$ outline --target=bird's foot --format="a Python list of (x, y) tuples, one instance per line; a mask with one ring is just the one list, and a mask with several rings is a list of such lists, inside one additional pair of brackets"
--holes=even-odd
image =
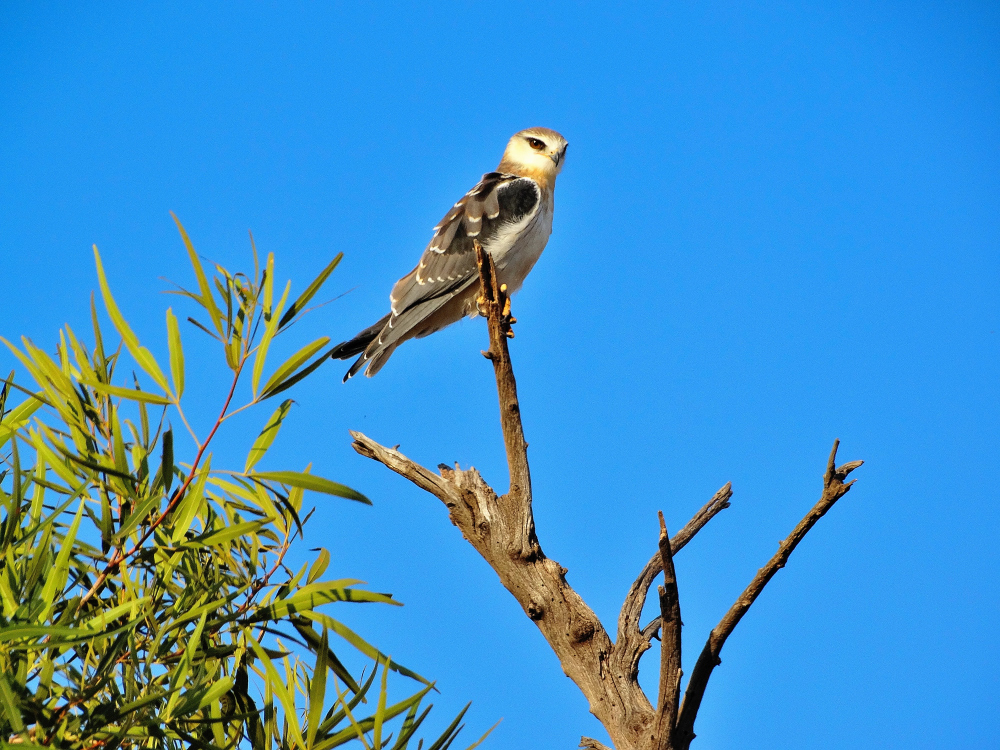
[(511, 326), (517, 322), (516, 318), (511, 315), (511, 302), (510, 297), (507, 292), (508, 288), (506, 284), (502, 284), (499, 290), (503, 301), (502, 310), (502, 325), (505, 335), (509, 338), (514, 338), (514, 333)]

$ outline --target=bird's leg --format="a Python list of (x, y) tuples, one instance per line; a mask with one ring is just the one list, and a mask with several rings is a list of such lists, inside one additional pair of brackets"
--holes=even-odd
[(507, 293), (507, 284), (502, 284), (499, 290), (503, 301), (501, 314), (503, 330), (505, 334), (508, 338), (514, 338), (514, 333), (511, 326), (516, 323), (516, 319), (511, 314), (511, 302), (510, 297)]

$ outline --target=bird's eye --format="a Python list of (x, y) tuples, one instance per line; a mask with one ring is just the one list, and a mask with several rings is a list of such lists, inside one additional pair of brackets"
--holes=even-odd
[(539, 139), (535, 138), (528, 138), (527, 140), (530, 147), (537, 151), (542, 151), (545, 147), (545, 143)]

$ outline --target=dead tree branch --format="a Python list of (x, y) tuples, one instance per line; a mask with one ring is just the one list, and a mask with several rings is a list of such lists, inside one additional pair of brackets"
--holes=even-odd
[(678, 591), (670, 541), (662, 511), (658, 514), (660, 526), (659, 550), (664, 578), (664, 584), (658, 588), (661, 616), (661, 663), (655, 737), (657, 741), (657, 750), (670, 750), (673, 746), (673, 732), (677, 717), (682, 673), (681, 664), (681, 617)]
[(855, 480), (843, 483), (850, 473), (862, 465), (863, 461), (848, 462), (839, 467), (834, 466), (840, 440), (835, 440), (828, 461), (821, 498), (781, 544), (778, 551), (758, 573), (711, 633), (697, 661), (686, 690), (676, 731), (678, 750), (686, 750), (695, 736), (693, 730), (694, 722), (712, 671), (721, 663), (719, 655), (726, 640), (777, 571), (784, 566), (797, 545), (822, 516), (826, 514), (835, 503), (849, 491)]
[[(528, 444), (524, 437), (515, 379), (507, 342), (514, 335), (511, 325), (517, 321), (511, 315), (511, 305), (506, 286), (499, 284), (492, 257), (485, 253), (477, 239), (474, 243), (481, 284), (480, 309), (486, 318), (489, 329), (490, 349), (483, 354), (493, 363), (498, 392), (502, 428), (510, 476), (510, 487), (508, 493), (512, 502), (526, 504), (530, 510), (531, 496), (530, 472), (527, 456)], [(534, 534), (533, 523), (529, 533)]]
[[(381, 463), (440, 499), (447, 508), (451, 521), (493, 569), (549, 643), (565, 672), (584, 694), (595, 717), (605, 726), (616, 750), (676, 750), (690, 746), (694, 720), (723, 643), (767, 583), (808, 530), (852, 486), (842, 481), (861, 461), (833, 468), (836, 445), (830, 460), (821, 501), (788, 537), (775, 557), (761, 571), (713, 631), (693, 671), (683, 701), (679, 701), (681, 682), (681, 617), (673, 557), (719, 512), (729, 506), (732, 489), (728, 483), (670, 540), (662, 516), (659, 549), (630, 588), (619, 615), (617, 640), (614, 644), (596, 615), (566, 581), (567, 569), (544, 555), (535, 533), (529, 465), (514, 375), (507, 342), (514, 335), (506, 286), (499, 284), (493, 259), (476, 243), (481, 286), (480, 310), (489, 325), (490, 347), (484, 354), (493, 364), (510, 479), (509, 492), (499, 497), (473, 467), (467, 470), (440, 465), (438, 475), (358, 432), (352, 432), (354, 450)], [(656, 710), (638, 684), (638, 663), (658, 629), (662, 629), (660, 689)], [(665, 583), (659, 588), (661, 616), (640, 630), (639, 619), (652, 582), (662, 571)], [(592, 750), (610, 750), (601, 743), (584, 736), (580, 746)]]
[[(651, 638), (659, 629), (659, 617), (640, 631), (639, 624), (642, 611), (652, 582), (663, 570), (661, 552), (657, 550), (635, 581), (627, 594), (619, 616), (617, 636), (612, 661), (616, 669), (637, 678), (639, 661), (643, 653), (650, 648)], [(674, 555), (688, 543), (714, 516), (729, 506), (732, 495), (731, 483), (726, 483), (670, 541), (671, 550)]]

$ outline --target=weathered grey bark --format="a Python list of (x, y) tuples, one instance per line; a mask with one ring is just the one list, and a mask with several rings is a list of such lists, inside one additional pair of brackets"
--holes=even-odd
[[(359, 432), (352, 432), (356, 452), (380, 462), (438, 498), (446, 505), (452, 522), (493, 569), (549, 643), (566, 673), (586, 696), (592, 713), (604, 725), (616, 750), (674, 750), (688, 747), (694, 736), (693, 725), (706, 686), (724, 642), (778, 568), (782, 567), (796, 545), (814, 524), (852, 486), (842, 480), (862, 462), (853, 462), (834, 469), (837, 442), (831, 454), (820, 502), (794, 530), (713, 631), (693, 671), (683, 701), (679, 703), (681, 680), (680, 607), (672, 559), (707, 522), (729, 505), (732, 489), (728, 483), (670, 540), (661, 516), (660, 540), (657, 551), (628, 592), (619, 617), (615, 643), (593, 612), (566, 581), (566, 568), (544, 555), (534, 530), (530, 473), (515, 380), (507, 343), (513, 321), (505, 286), (498, 287), (492, 259), (477, 246), (482, 289), (481, 308), (489, 326), (490, 348), (483, 354), (493, 362), (511, 485), (507, 493), (499, 497), (473, 467), (467, 470), (441, 465), (439, 475), (415, 463), (396, 450), (382, 446)], [(638, 662), (658, 630), (662, 630), (660, 690), (656, 710), (638, 684)], [(641, 629), (638, 621), (652, 581), (662, 571), (665, 575), (660, 591), (661, 616)], [(584, 736), (580, 747), (608, 750), (602, 743)]]

